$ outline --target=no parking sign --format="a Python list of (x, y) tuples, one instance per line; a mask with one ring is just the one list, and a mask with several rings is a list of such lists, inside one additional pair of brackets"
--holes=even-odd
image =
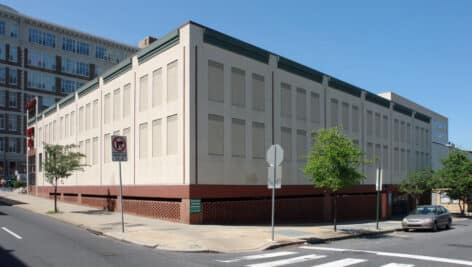
[(111, 139), (112, 145), (111, 143), (112, 151), (112, 161), (127, 161), (127, 147), (126, 136), (119, 136), (113, 135), (112, 137), (111, 135)]

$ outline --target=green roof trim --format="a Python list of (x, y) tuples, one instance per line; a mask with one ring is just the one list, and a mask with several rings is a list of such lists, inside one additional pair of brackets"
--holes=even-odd
[(413, 112), (413, 110), (407, 107), (397, 103), (394, 103), (393, 107), (393, 111), (394, 110), (398, 112), (408, 116), (412, 116)]
[(323, 73), (320, 72), (303, 65), (296, 62), (283, 57), (279, 57), (278, 64), (278, 68), (299, 76), (315, 81), (319, 83), (322, 83), (323, 77)]
[(363, 91), (361, 88), (357, 87), (345, 82), (332, 77), (331, 77), (329, 81), (328, 86), (348, 94), (352, 95), (356, 97), (361, 97), (362, 91)]
[(377, 104), (386, 108), (390, 108), (390, 104), (391, 102), (389, 100), (377, 95), (370, 92), (366, 91), (365, 99), (370, 102), (373, 103)]
[(180, 39), (179, 29), (177, 29), (173, 31), (160, 38), (152, 43), (146, 48), (141, 50), (136, 55), (138, 59), (138, 64), (141, 64), (148, 60), (154, 56), (159, 54), (172, 47), (179, 43)]
[(123, 73), (129, 70), (132, 66), (131, 62), (131, 58), (127, 58), (116, 65), (112, 67), (102, 75), (103, 79), (103, 82), (106, 83), (114, 79)]
[(54, 106), (51, 106), (42, 112), (44, 115), (46, 117), (56, 112), (57, 110), (57, 109), (56, 105), (52, 105)]
[(430, 117), (424, 114), (417, 112), (416, 112), (414, 116), (417, 119), (426, 123), (430, 123), (431, 119)]
[(218, 47), (250, 58), (263, 63), (268, 64), (270, 55), (270, 52), (230, 36), (214, 30), (207, 28), (205, 28), (203, 36), (203, 40), (204, 42)]
[(96, 79), (90, 81), (85, 84), (79, 89), (78, 88), (77, 92), (79, 98), (86, 95), (87, 94), (98, 88), (99, 85), (98, 78), (94, 78)]
[(75, 93), (73, 93), (69, 95), (62, 99), (58, 104), (60, 108), (62, 108), (73, 102), (75, 99)]

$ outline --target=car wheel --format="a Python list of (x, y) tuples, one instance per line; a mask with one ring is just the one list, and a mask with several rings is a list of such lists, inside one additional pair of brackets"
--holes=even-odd
[(438, 229), (437, 224), (435, 221), (432, 226), (432, 232), (437, 232)]

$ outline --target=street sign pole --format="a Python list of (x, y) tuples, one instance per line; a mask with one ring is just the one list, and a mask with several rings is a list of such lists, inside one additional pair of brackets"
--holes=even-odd
[[(274, 166), (273, 184), (272, 191), (272, 208), (271, 217), (272, 237), (272, 241), (274, 241), (275, 229), (274, 230), (275, 208), (275, 190), (276, 184), (277, 170), (277, 166)], [(275, 145), (274, 162), (275, 164), (277, 161), (277, 148)]]
[(122, 180), (121, 165), (121, 161), (119, 161), (119, 171), (120, 189), (120, 203), (121, 213), (121, 217), (122, 233), (124, 233), (124, 216), (123, 199), (123, 191)]
[(376, 206), (376, 229), (379, 230), (379, 225), (380, 207), (380, 193), (382, 189), (382, 182), (383, 184), (382, 177), (382, 170), (381, 168), (377, 168), (376, 173), (376, 189), (377, 193)]

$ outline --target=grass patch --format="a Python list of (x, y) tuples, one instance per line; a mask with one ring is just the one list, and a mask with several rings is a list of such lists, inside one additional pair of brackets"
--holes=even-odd
[(47, 214), (60, 214), (63, 212), (59, 212), (61, 211), (56, 212), (52, 210), (51, 211), (47, 211)]

